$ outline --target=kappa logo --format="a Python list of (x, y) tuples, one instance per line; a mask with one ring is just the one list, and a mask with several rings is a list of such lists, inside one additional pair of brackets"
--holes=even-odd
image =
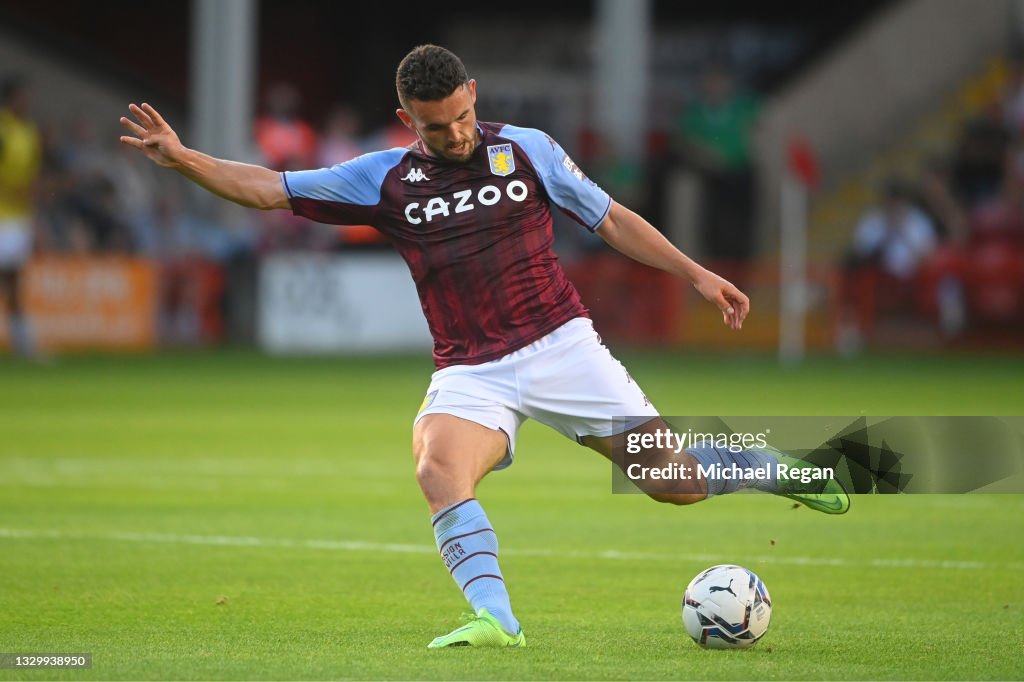
[(401, 178), (404, 181), (413, 182), (428, 181), (431, 179), (426, 176), (422, 169), (418, 168), (411, 168), (407, 174), (407, 175)]
[(503, 177), (509, 175), (515, 171), (515, 160), (513, 154), (511, 143), (496, 145), (491, 145), (487, 147), (488, 158), (492, 174)]

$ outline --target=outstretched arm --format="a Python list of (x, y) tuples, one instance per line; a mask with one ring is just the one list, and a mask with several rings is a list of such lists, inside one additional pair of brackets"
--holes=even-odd
[(699, 265), (680, 251), (649, 223), (631, 210), (613, 201), (609, 214), (601, 224), (597, 233), (607, 243), (625, 255), (647, 265), (663, 270), (691, 282), (698, 292), (722, 311), (724, 322), (733, 329), (740, 329), (749, 311), (749, 299), (733, 284)]
[(278, 173), (260, 166), (218, 159), (182, 145), (176, 133), (152, 106), (144, 103), (141, 108), (132, 103), (128, 108), (137, 121), (121, 116), (120, 123), (132, 134), (120, 136), (120, 141), (139, 150), (149, 159), (160, 166), (170, 168), (214, 194), (244, 206), (265, 210), (291, 207)]

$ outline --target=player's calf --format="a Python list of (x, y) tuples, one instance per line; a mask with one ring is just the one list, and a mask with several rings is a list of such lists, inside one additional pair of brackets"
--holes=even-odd
[(657, 502), (681, 506), (694, 504), (706, 499), (706, 494), (667, 493), (647, 492), (648, 497)]

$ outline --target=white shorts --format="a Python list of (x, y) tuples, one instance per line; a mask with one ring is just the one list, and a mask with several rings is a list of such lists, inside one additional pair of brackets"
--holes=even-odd
[(30, 258), (32, 249), (31, 228), (28, 219), (8, 219), (0, 219), (0, 271), (18, 269)]
[[(622, 365), (602, 343), (589, 318), (575, 318), (532, 344), (500, 358), (483, 364), (448, 366), (434, 373), (422, 406), (414, 421), (428, 414), (445, 413), (505, 432), (509, 445), (508, 456), (495, 468), (502, 469), (512, 464), (517, 431), (527, 418), (532, 418), (579, 442), (587, 435), (607, 437), (642, 424), (660, 415)], [(636, 418), (623, 423), (622, 417)]]

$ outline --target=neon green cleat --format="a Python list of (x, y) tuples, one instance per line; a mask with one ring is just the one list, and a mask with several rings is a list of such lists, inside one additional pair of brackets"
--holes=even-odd
[(509, 635), (486, 609), (482, 610), (465, 625), (445, 635), (436, 638), (428, 644), (428, 648), (441, 648), (465, 646), (500, 648), (514, 648), (526, 646), (525, 637), (521, 629), (516, 635)]
[[(777, 480), (777, 495), (794, 500), (816, 511), (836, 515), (846, 513), (850, 507), (850, 497), (840, 482), (832, 478), (811, 478), (806, 482), (798, 478), (783, 479), (780, 475)], [(788, 455), (774, 448), (768, 448), (781, 464), (796, 470), (821, 470), (817, 465)]]

